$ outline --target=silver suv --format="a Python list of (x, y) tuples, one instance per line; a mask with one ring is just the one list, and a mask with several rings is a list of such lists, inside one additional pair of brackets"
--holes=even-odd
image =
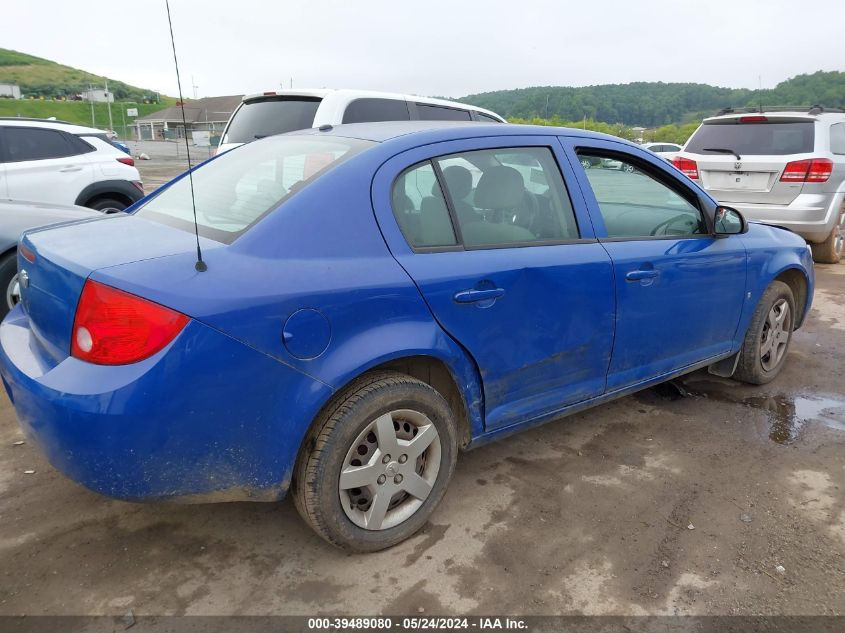
[(738, 209), (749, 219), (785, 227), (802, 236), (811, 245), (815, 262), (837, 263), (843, 255), (845, 199), (845, 112), (815, 106), (807, 110), (769, 110), (750, 112), (724, 110), (714, 117), (706, 118), (673, 161), (674, 165), (689, 177), (697, 181), (721, 203)]

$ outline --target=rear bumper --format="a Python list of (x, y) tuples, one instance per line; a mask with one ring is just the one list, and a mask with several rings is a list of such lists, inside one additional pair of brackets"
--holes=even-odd
[(828, 237), (842, 212), (844, 193), (830, 193), (828, 194), (800, 194), (790, 205), (774, 205), (738, 202), (732, 202), (726, 199), (719, 199), (719, 203), (736, 208), (748, 219), (764, 223), (782, 226), (791, 230), (810, 242), (822, 242)]
[(194, 320), (167, 348), (143, 362), (122, 366), (97, 366), (69, 357), (54, 365), (40, 356), (37, 345), (31, 342), (27, 316), (17, 306), (0, 326), (0, 373), (23, 430), (40, 448), (53, 465), (71, 479), (100, 494), (130, 500), (167, 499), (189, 501), (277, 500), (286, 493), (301, 438), (313, 416), (308, 402), (316, 409), (327, 396), (330, 388)]

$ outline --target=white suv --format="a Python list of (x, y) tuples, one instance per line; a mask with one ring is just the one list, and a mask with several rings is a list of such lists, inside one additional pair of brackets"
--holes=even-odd
[(811, 245), (815, 262), (836, 263), (842, 258), (845, 239), (842, 216), (845, 212), (845, 112), (815, 106), (807, 110), (766, 109), (762, 112), (743, 112), (728, 110), (704, 120), (672, 163), (689, 177), (696, 180), (722, 204), (737, 208), (746, 218), (785, 227), (802, 236)]
[(327, 125), (384, 121), (419, 120), (431, 120), (478, 121), (492, 123), (505, 123), (504, 119), (494, 112), (458, 102), (399, 94), (357, 90), (333, 89), (310, 89), (306, 90), (280, 90), (245, 96), (230, 118), (224, 131), (217, 152), (222, 152), (263, 137), (298, 130)]
[(106, 212), (112, 212), (124, 209), (144, 196), (140, 175), (131, 157), (113, 145), (104, 131), (53, 120), (14, 118), (1, 118), (0, 123), (0, 198), (66, 205), (79, 205)]

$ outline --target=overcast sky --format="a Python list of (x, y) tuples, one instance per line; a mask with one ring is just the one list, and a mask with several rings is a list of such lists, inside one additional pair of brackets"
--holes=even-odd
[[(795, 0), (708, 0), (704, 2), (677, 0), (482, 0), (430, 0), (426, 2), (394, 0), (266, 0), (170, 0), (185, 97), (193, 96), (192, 77), (199, 96), (251, 93), (277, 88), (293, 79), (293, 87), (341, 87), (374, 89), (428, 95), (460, 96), (484, 91), (541, 85), (585, 85), (639, 81), (696, 82), (735, 87), (770, 87), (789, 77), (814, 70), (845, 70), (845, 2), (838, 0), (816, 4)], [(176, 85), (164, 0), (3, 0), (0, 47), (15, 49), (174, 96)]]

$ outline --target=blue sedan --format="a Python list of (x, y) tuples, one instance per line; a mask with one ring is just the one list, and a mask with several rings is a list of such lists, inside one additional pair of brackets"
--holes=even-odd
[[(473, 123), (407, 122), (336, 126), (267, 138), (218, 156), (136, 204), (131, 212), (25, 233), (18, 250), (22, 300), (0, 325), (0, 371), (23, 428), (61, 472), (96, 492), (127, 500), (276, 501), (290, 490), (303, 517), (324, 539), (349, 550), (372, 551), (391, 546), (418, 531), (442, 500), (459, 452), (702, 368), (749, 383), (766, 384), (782, 369), (792, 336), (810, 310), (814, 281), (812, 260), (803, 239), (781, 228), (748, 223), (654, 154), (616, 138), (568, 129)], [(611, 159), (630, 169), (584, 169)]]

